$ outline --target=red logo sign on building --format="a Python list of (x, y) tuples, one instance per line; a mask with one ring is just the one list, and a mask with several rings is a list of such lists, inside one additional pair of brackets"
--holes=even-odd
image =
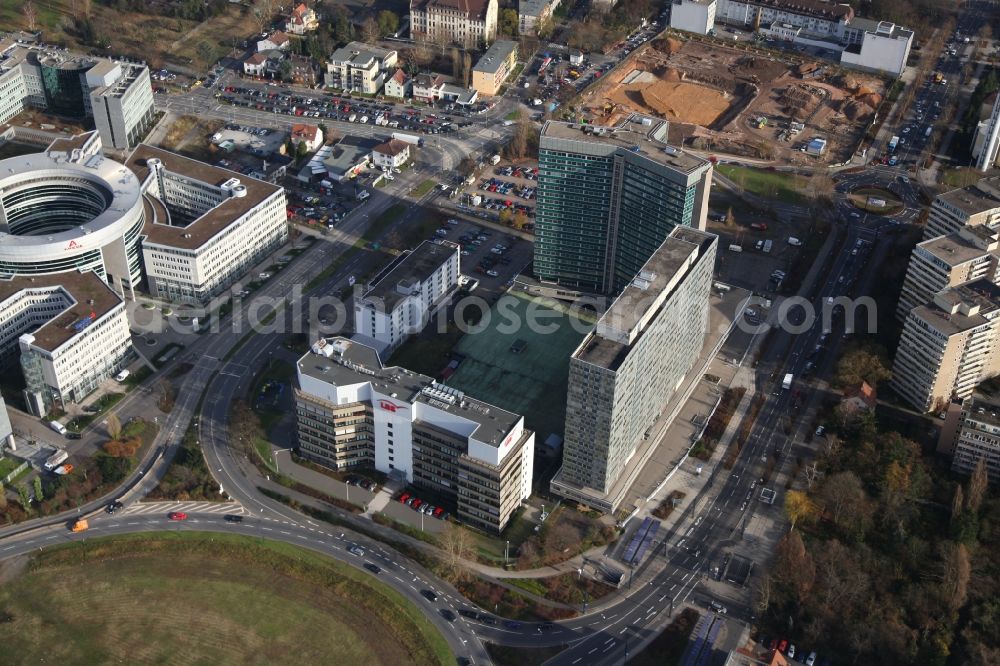
[(387, 411), (394, 413), (402, 409), (406, 409), (406, 406), (398, 405), (388, 400), (380, 399), (379, 402), (379, 407)]
[(82, 248), (82, 246), (74, 240), (71, 240), (67, 246), (66, 248), (67, 250), (80, 249)]

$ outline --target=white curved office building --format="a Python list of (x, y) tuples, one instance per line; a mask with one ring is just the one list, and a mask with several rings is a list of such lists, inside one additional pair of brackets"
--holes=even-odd
[(95, 272), (119, 295), (130, 297), (141, 278), (141, 252), (139, 242), (145, 220), (145, 209), (139, 179), (126, 165), (102, 157), (98, 132), (55, 141), (46, 151), (0, 160), (0, 279), (26, 276), (48, 276), (61, 273)]

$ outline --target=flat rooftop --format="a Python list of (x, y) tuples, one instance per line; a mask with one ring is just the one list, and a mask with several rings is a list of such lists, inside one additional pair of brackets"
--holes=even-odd
[[(970, 232), (986, 241), (997, 233), (978, 225), (971, 227), (966, 227), (960, 232), (937, 237), (920, 243), (919, 246), (941, 261), (952, 267), (981, 257), (990, 251), (978, 245), (974, 239), (969, 237), (962, 232)], [(982, 233), (976, 233), (972, 230), (977, 230)]]
[(424, 282), (436, 270), (452, 256), (459, 252), (458, 246), (453, 243), (436, 244), (430, 241), (424, 241), (413, 250), (391, 265), (387, 273), (378, 277), (376, 282), (372, 283), (363, 298), (382, 301), (386, 312), (391, 312), (399, 302), (406, 298), (407, 294), (401, 293), (397, 287), (404, 287)]
[(1000, 177), (993, 176), (982, 179), (976, 184), (942, 193), (937, 196), (939, 200), (970, 215), (976, 214), (1000, 207)]
[(637, 153), (680, 172), (687, 174), (706, 167), (710, 162), (702, 158), (685, 152), (680, 148), (668, 145), (665, 141), (669, 124), (659, 119), (648, 126), (626, 120), (614, 127), (577, 124), (550, 120), (544, 123), (541, 132), (541, 140), (552, 139), (579, 143), (581, 147), (602, 145)]
[(94, 272), (78, 273), (69, 272), (54, 275), (22, 277), (0, 280), (0, 303), (26, 289), (64, 290), (76, 303), (56, 314), (44, 324), (34, 331), (25, 331), (35, 337), (35, 346), (52, 352), (83, 330), (87, 319), (97, 320), (122, 303), (122, 299)]
[(330, 155), (322, 160), (323, 165), (331, 172), (345, 175), (348, 171), (367, 159), (374, 147), (380, 143), (378, 139), (354, 136), (345, 136), (337, 143), (328, 147)]
[(967, 409), (969, 413), (969, 418), (978, 422), (990, 424), (996, 426), (1000, 426), (1000, 401), (994, 398), (988, 398), (981, 396), (975, 396), (970, 399)]
[(581, 345), (573, 356), (581, 361), (612, 370), (618, 368), (645, 327), (654, 317), (653, 312), (659, 310), (685, 278), (691, 267), (701, 260), (707, 248), (717, 238), (713, 235), (683, 227), (677, 227), (653, 254), (633, 281), (627, 286), (601, 318), (595, 330)]
[(986, 280), (979, 280), (943, 290), (935, 295), (932, 302), (915, 308), (911, 313), (930, 324), (937, 330), (946, 335), (953, 335), (965, 332), (988, 323), (987, 314), (991, 314), (1000, 309), (1000, 287)]
[(162, 218), (157, 220), (147, 219), (142, 232), (150, 243), (186, 249), (198, 249), (226, 229), (237, 219), (278, 192), (283, 191), (281, 187), (223, 168), (206, 164), (165, 150), (141, 143), (127, 159), (126, 166), (134, 172), (140, 182), (144, 183), (149, 175), (148, 159), (159, 159), (167, 171), (218, 187), (232, 179), (238, 179), (246, 188), (246, 196), (226, 199), (186, 226), (173, 226), (164, 223)]
[(489, 74), (495, 74), (506, 61), (510, 54), (518, 49), (518, 44), (512, 41), (498, 40), (492, 44), (474, 66), (474, 71), (483, 72)]
[[(397, 366), (383, 367), (377, 353), (373, 348), (339, 336), (324, 342), (341, 350), (330, 357), (310, 351), (298, 361), (299, 371), (305, 375), (336, 386), (370, 382), (381, 394), (394, 395), (395, 399), (412, 404), (420, 402), (473, 422), (479, 425), (472, 436), (477, 440), (499, 447), (503, 439), (520, 420), (521, 416), (470, 397), (461, 392), (435, 382), (432, 378)], [(429, 389), (452, 395), (455, 399), (453, 405), (424, 390)]]

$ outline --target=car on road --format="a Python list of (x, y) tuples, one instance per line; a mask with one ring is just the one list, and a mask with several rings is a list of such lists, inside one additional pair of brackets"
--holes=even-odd
[(505, 620), (503, 623), (504, 627), (509, 629), (516, 630), (521, 628), (521, 623), (513, 620)]
[(123, 508), (123, 503), (119, 500), (115, 500), (107, 505), (106, 510), (107, 514), (113, 514), (120, 509)]
[(359, 557), (364, 557), (365, 551), (359, 546), (355, 544), (350, 544), (347, 549), (348, 552), (355, 555)]
[(366, 562), (363, 567), (368, 570), (374, 574), (380, 574), (381, 570), (378, 566), (370, 562)]
[(815, 431), (815, 436), (820, 437), (824, 435), (825, 431), (825, 426), (823, 425), (819, 425)]
[(455, 622), (457, 618), (456, 614), (452, 610), (445, 608), (440, 609), (440, 615), (446, 620), (450, 622)]
[(496, 271), (491, 269), (486, 271), (486, 274), (490, 277), (491, 277), (495, 278), (499, 276), (499, 273)]
[(173, 521), (179, 521), (186, 520), (188, 517), (186, 513), (182, 512), (171, 512), (168, 514), (168, 518)]
[(232, 523), (243, 523), (243, 516), (234, 514), (226, 514), (224, 517), (224, 521)]
[(487, 615), (480, 615), (479, 618), (480, 622), (487, 625), (494, 626), (497, 624), (497, 618)]
[(437, 601), (438, 596), (435, 592), (429, 589), (422, 589), (420, 592), (421, 595), (425, 597), (428, 601), (433, 602)]
[(720, 614), (727, 614), (727, 608), (720, 603), (714, 600), (712, 600), (709, 604), (712, 610)]

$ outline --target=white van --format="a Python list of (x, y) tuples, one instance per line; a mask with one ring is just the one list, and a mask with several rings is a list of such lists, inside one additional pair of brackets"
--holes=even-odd
[(55, 431), (61, 435), (65, 436), (67, 432), (67, 428), (60, 423), (55, 421), (49, 421), (48, 424), (51, 429)]
[(130, 371), (126, 369), (122, 370), (122, 371), (115, 375), (114, 379), (119, 382), (124, 382), (130, 375)]

